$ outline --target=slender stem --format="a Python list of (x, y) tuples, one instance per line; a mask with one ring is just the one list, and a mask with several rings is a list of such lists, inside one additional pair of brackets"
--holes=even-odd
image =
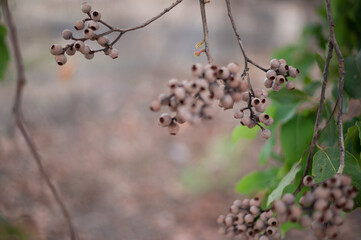
[[(337, 173), (342, 174), (345, 165), (344, 160), (345, 151), (342, 120), (343, 110), (343, 91), (345, 70), (344, 67), (344, 60), (336, 39), (335, 32), (335, 27), (331, 7), (330, 0), (326, 0), (326, 5), (327, 15), (329, 27), (328, 53), (324, 70), (323, 75), (323, 82), (320, 100), (320, 103), (316, 119), (313, 137), (310, 147), (310, 151), (307, 160), (307, 162), (303, 177), (306, 175), (310, 167), (313, 151), (316, 144), (320, 135), (318, 132), (318, 127), (321, 115), (325, 92), (328, 76), (328, 71), (331, 59), (334, 51), (335, 51), (338, 60), (340, 77), (339, 78), (339, 87), (338, 98), (334, 109), (326, 125), (329, 123), (331, 118), (335, 112), (338, 103), (338, 118), (337, 122), (339, 130), (339, 137), (340, 159), (340, 165)], [(294, 194), (297, 194), (301, 189), (303, 185), (302, 179), (299, 185)], [(325, 129), (324, 127), (321, 131)]]
[(337, 173), (342, 174), (345, 164), (344, 160), (345, 154), (344, 140), (343, 131), (343, 123), (342, 119), (343, 111), (343, 97), (344, 77), (345, 73), (344, 64), (344, 60), (335, 35), (335, 26), (333, 18), (330, 0), (326, 0), (326, 6), (329, 29), (330, 36), (329, 37), (329, 42), (331, 42), (334, 48), (337, 58), (339, 66), (339, 81), (338, 104), (338, 120), (337, 122), (339, 130), (339, 137), (340, 159), (340, 165)]
[(13, 112), (16, 124), (24, 138), (27, 145), (35, 160), (41, 174), (60, 208), (62, 213), (64, 216), (69, 228), (71, 240), (77, 240), (77, 235), (73, 223), (71, 215), (55, 186), (53, 184), (49, 175), (45, 169), (43, 165), (42, 160), (36, 148), (35, 144), (33, 140), (28, 132), (23, 119), (22, 106), (22, 97), (23, 89), (25, 85), (26, 81), (25, 72), (20, 50), (20, 47), (17, 35), (16, 28), (14, 23), (9, 9), (7, 0), (1, 0), (1, 3), (5, 20), (9, 31), (10, 39), (12, 44), (12, 48), (14, 52), (15, 63), (17, 72), (17, 81), (14, 104), (13, 108)]
[(311, 163), (314, 150), (315, 146), (317, 145), (320, 134), (319, 133), (319, 126), (322, 114), (323, 106), (324, 105), (326, 88), (328, 80), (328, 72), (333, 53), (333, 45), (330, 41), (328, 45), (329, 48), (323, 73), (323, 79), (320, 98), (318, 111), (316, 117), (314, 128), (312, 141), (309, 147), (303, 152), (309, 151), (307, 159), (306, 166), (304, 170), (303, 175), (299, 184), (295, 192), (294, 191), (295, 196), (302, 188), (303, 184), (303, 179), (307, 174), (311, 166)]
[(233, 30), (236, 37), (241, 50), (244, 58), (245, 66), (244, 72), (247, 72), (248, 70), (248, 63), (252, 64), (253, 65), (263, 71), (267, 73), (268, 69), (262, 67), (254, 62), (247, 56), (240, 36), (238, 33), (237, 28), (235, 24), (231, 9), (230, 2), (230, 0), (225, 0), (227, 7), (228, 14), (230, 21), (232, 25)]
[(207, 21), (206, 16), (205, 5), (205, 1), (203, 0), (199, 0), (200, 4), (200, 8), (202, 21), (204, 35), (205, 47), (205, 52), (207, 56), (207, 59), (209, 64), (213, 64), (213, 60), (212, 55), (210, 51), (209, 37)]

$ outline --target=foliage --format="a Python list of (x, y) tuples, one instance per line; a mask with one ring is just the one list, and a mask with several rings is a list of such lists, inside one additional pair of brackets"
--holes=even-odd
[[(269, 129), (273, 132), (270, 140), (265, 144), (260, 152), (259, 159), (259, 164), (267, 164), (270, 158), (275, 160), (279, 167), (274, 167), (261, 171), (257, 171), (247, 175), (239, 181), (236, 188), (239, 193), (247, 195), (254, 194), (254, 191), (259, 190), (268, 194), (267, 205), (281, 197), (282, 193), (294, 191), (301, 179), (305, 165), (306, 159), (301, 159), (303, 153), (311, 143), (319, 98), (316, 93), (320, 91), (323, 69), (326, 61), (328, 33), (322, 29), (328, 29), (328, 25), (325, 7), (323, 4), (316, 10), (321, 20), (317, 23), (306, 26), (298, 43), (276, 50), (273, 56), (275, 58), (284, 58), (292, 64), (299, 67), (301, 72), (298, 78), (303, 84), (301, 88), (291, 92), (284, 89), (278, 92), (270, 92), (272, 115), (275, 121), (274, 126)], [(345, 60), (346, 73), (345, 78), (343, 112), (347, 112), (349, 108), (349, 101), (353, 99), (360, 101), (361, 95), (361, 37), (361, 24), (361, 2), (357, 0), (344, 1), (340, 0), (334, 0), (332, 4), (336, 29), (336, 36)], [(338, 142), (338, 129), (334, 117), (330, 117), (337, 101), (338, 93), (338, 65), (334, 54), (328, 74), (327, 92), (332, 94), (327, 94), (321, 121), (325, 122), (329, 119), (329, 123), (319, 138), (319, 150), (314, 152), (312, 168), (308, 174), (313, 174), (317, 182), (321, 182), (334, 175), (337, 171), (339, 164), (339, 149), (334, 147)], [(347, 151), (345, 155), (346, 166), (344, 172), (352, 177), (354, 186), (361, 191), (361, 174), (360, 170), (361, 156), (361, 115), (344, 121), (345, 145)], [(281, 228), (283, 234), (292, 228), (300, 228), (300, 225), (285, 224)], [(275, 148), (277, 140), (275, 133), (279, 133), (281, 153), (277, 152)], [(260, 186), (260, 182), (254, 179), (258, 176), (263, 176), (269, 183)], [(314, 68), (319, 68), (319, 73), (317, 79), (312, 76), (310, 70)], [(360, 193), (355, 200), (355, 207), (361, 207), (361, 198)], [(234, 135), (240, 136), (232, 139), (237, 140), (243, 137), (235, 129)], [(297, 196), (299, 198), (306, 189), (305, 186)], [(272, 178), (268, 176), (270, 172), (274, 173)]]
[(10, 57), (6, 43), (6, 39), (7, 31), (5, 26), (1, 24), (0, 25), (0, 81), (3, 80), (5, 74), (10, 58)]

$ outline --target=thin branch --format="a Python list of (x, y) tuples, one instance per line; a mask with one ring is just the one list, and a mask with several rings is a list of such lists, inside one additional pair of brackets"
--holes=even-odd
[(60, 195), (53, 184), (47, 172), (44, 167), (40, 156), (36, 149), (35, 144), (27, 130), (23, 119), (22, 106), (22, 95), (26, 80), (23, 62), (22, 59), (15, 25), (12, 18), (8, 5), (8, 0), (1, 0), (4, 17), (8, 28), (14, 54), (17, 73), (17, 84), (16, 88), (14, 104), (13, 108), (13, 112), (15, 119), (16, 124), (24, 138), (26, 143), (30, 150), (38, 166), (40, 172), (61, 210), (61, 211), (65, 218), (69, 228), (71, 240), (77, 240), (76, 233), (73, 223), (71, 215)]
[[(176, 0), (176, 1), (172, 3), (169, 7), (165, 8), (162, 12), (148, 20), (140, 25), (137, 26), (124, 29), (117, 28), (113, 27), (109, 24), (102, 20), (99, 20), (99, 22), (108, 28), (110, 29), (100, 34), (96, 34), (93, 39), (96, 39), (102, 36), (105, 36), (115, 32), (119, 33), (117, 37), (107, 46), (104, 48), (96, 50), (92, 50), (93, 54), (94, 53), (103, 51), (104, 52), (115, 44), (125, 33), (137, 30), (145, 27), (151, 23), (158, 19), (168, 12), (184, 0)], [(64, 53), (68, 48), (73, 46), (75, 42), (72, 44), (70, 44), (63, 49)], [(77, 39), (73, 37), (72, 39), (75, 40), (79, 40), (84, 41), (88, 39), (82, 38)], [(88, 21), (92, 20), (90, 16), (90, 14), (88, 14), (89, 18), (84, 19), (84, 21)]]
[(338, 60), (339, 68), (339, 75), (340, 75), (339, 79), (338, 106), (338, 120), (337, 122), (339, 130), (339, 137), (340, 159), (340, 165), (338, 171), (339, 174), (342, 174), (345, 165), (344, 161), (345, 151), (344, 143), (343, 128), (343, 123), (342, 119), (343, 111), (343, 95), (344, 79), (345, 71), (344, 64), (344, 60), (335, 35), (335, 26), (333, 18), (330, 0), (326, 0), (326, 5), (327, 15), (329, 26), (329, 31), (330, 35), (329, 38), (329, 42), (331, 42), (333, 46)]
[(126, 32), (133, 31), (142, 28), (146, 27), (148, 25), (164, 15), (164, 14), (168, 12), (184, 0), (177, 0), (168, 7), (164, 9), (161, 13), (150, 19), (144, 23), (138, 26), (122, 30), (121, 31), (125, 33)]
[(208, 62), (209, 64), (213, 64), (213, 60), (212, 55), (210, 51), (209, 38), (207, 21), (206, 16), (205, 5), (205, 1), (203, 0), (199, 0), (200, 4), (200, 8), (202, 21), (204, 36), (205, 48), (205, 52), (207, 56)]
[[(343, 112), (343, 90), (345, 70), (344, 67), (344, 60), (336, 39), (335, 34), (335, 27), (334, 23), (331, 9), (330, 0), (326, 0), (326, 5), (327, 15), (329, 27), (329, 36), (328, 45), (329, 49), (323, 74), (323, 82), (320, 100), (320, 103), (316, 119), (314, 130), (313, 137), (310, 147), (310, 151), (308, 156), (305, 170), (302, 177), (306, 176), (310, 166), (314, 148), (318, 141), (319, 135), (320, 137), (320, 132), (318, 132), (318, 128), (321, 116), (322, 110), (325, 94), (325, 90), (328, 78), (328, 71), (331, 59), (333, 54), (333, 50), (335, 50), (339, 65), (339, 89), (338, 98), (334, 109), (326, 125), (329, 123), (331, 118), (335, 112), (338, 103), (338, 119), (337, 123), (339, 128), (339, 136), (340, 158), (340, 165), (337, 173), (342, 174), (344, 167), (344, 158), (345, 152), (343, 132), (342, 118)], [(301, 180), (299, 185), (294, 194), (297, 194), (301, 189), (303, 185), (303, 181)], [(321, 131), (325, 129), (324, 127)]]
[(329, 40), (328, 48), (329, 46), (329, 48), (323, 73), (323, 79), (320, 98), (318, 111), (316, 117), (314, 128), (312, 141), (310, 145), (305, 151), (303, 154), (304, 155), (306, 151), (310, 150), (309, 151), (305, 168), (300, 182), (295, 192), (294, 191), (295, 196), (302, 188), (303, 184), (303, 179), (307, 174), (311, 166), (311, 162), (315, 146), (318, 143), (319, 135), (320, 137), (319, 126), (322, 114), (323, 107), (325, 99), (325, 95), (326, 87), (328, 80), (328, 73), (330, 62), (332, 58), (333, 52), (333, 45)]
[(225, 0), (226, 2), (228, 14), (230, 21), (232, 25), (233, 30), (236, 37), (239, 45), (241, 49), (244, 59), (245, 63), (245, 67), (244, 72), (248, 71), (248, 63), (252, 64), (253, 65), (261, 70), (265, 72), (267, 72), (268, 69), (262, 67), (251, 60), (246, 54), (241, 38), (239, 34), (238, 33), (237, 28), (235, 24), (233, 16), (231, 11), (230, 0)]

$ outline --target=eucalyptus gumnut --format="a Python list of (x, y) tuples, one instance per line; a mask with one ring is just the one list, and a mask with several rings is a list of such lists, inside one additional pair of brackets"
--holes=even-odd
[(161, 102), (158, 100), (154, 100), (150, 105), (150, 110), (155, 112), (160, 110), (161, 106)]
[(238, 64), (239, 63), (232, 62), (228, 64), (227, 67), (230, 72), (234, 74), (237, 74), (239, 72), (240, 68)]
[(101, 15), (99, 11), (93, 10), (95, 11), (91, 11), (90, 16), (91, 14), (91, 18), (95, 21), (99, 21), (101, 19)]
[(117, 49), (114, 48), (110, 50), (109, 56), (113, 59), (119, 58), (118, 57), (118, 55), (119, 53)]
[(98, 22), (94, 21), (89, 21), (88, 26), (88, 28), (92, 29), (94, 31), (98, 30), (100, 26)]
[(272, 59), (270, 62), (270, 68), (274, 70), (274, 69), (278, 69), (280, 65), (280, 61), (277, 59)]
[(74, 47), (70, 47), (66, 50), (66, 54), (70, 56), (74, 55), (76, 53), (76, 49)]
[(50, 49), (50, 53), (54, 55), (58, 55), (62, 53), (63, 49), (61, 45), (59, 44), (53, 44)]
[(314, 182), (314, 180), (312, 176), (308, 175), (303, 178), (303, 183), (306, 187), (310, 187), (313, 186)]
[(67, 62), (67, 59), (65, 55), (61, 54), (60, 55), (56, 55), (55, 57), (55, 61), (56, 61), (58, 65), (62, 66), (63, 65)]
[(79, 40), (80, 41), (76, 41), (74, 44), (74, 47), (76, 50), (81, 52), (84, 48), (85, 46), (84, 42)]
[(277, 74), (272, 68), (270, 71), (269, 69), (266, 73), (267, 80), (268, 79), (273, 81), (274, 79), (275, 81), (275, 79), (277, 75)]
[(263, 131), (262, 129), (261, 136), (265, 139), (269, 139), (271, 136), (271, 131), (268, 129), (264, 129)]
[(90, 13), (91, 9), (91, 5), (89, 3), (85, 2), (84, 1), (81, 5), (81, 11), (84, 13)]
[(81, 20), (79, 20), (75, 22), (74, 27), (76, 30), (82, 30), (83, 29), (85, 25), (83, 21)]
[(98, 44), (104, 47), (108, 45), (109, 44), (109, 40), (108, 38), (104, 36), (101, 36), (97, 38), (97, 40)]
[(66, 29), (62, 31), (62, 37), (66, 40), (67, 40), (71, 39), (73, 35), (72, 36), (72, 32), (68, 29)]
[(92, 39), (95, 34), (93, 30), (89, 28), (88, 28), (84, 30), (84, 37), (87, 39)]
[(290, 81), (287, 81), (286, 84), (286, 88), (289, 90), (294, 90), (295, 89), (295, 85), (294, 82)]

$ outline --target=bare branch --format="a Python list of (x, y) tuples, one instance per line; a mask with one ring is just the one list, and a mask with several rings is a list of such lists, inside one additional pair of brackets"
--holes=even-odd
[(209, 64), (213, 64), (213, 60), (212, 55), (210, 51), (209, 40), (208, 28), (206, 16), (205, 5), (205, 1), (203, 0), (199, 0), (200, 4), (200, 8), (202, 21), (204, 36), (205, 48), (205, 52), (207, 56), (208, 62)]
[(337, 58), (339, 66), (339, 81), (338, 104), (338, 120), (337, 122), (339, 130), (339, 137), (340, 159), (340, 165), (338, 171), (339, 174), (342, 174), (345, 165), (344, 161), (345, 151), (344, 143), (343, 128), (343, 123), (342, 119), (343, 111), (343, 95), (344, 79), (345, 71), (344, 64), (344, 60), (335, 35), (335, 26), (333, 18), (330, 0), (326, 0), (326, 5), (327, 15), (329, 26), (329, 31), (330, 35), (329, 38), (329, 42), (333, 45)]
[(40, 172), (61, 210), (61, 211), (65, 218), (69, 228), (70, 234), (72, 240), (77, 240), (76, 233), (73, 223), (71, 215), (60, 195), (53, 184), (48, 174), (43, 165), (42, 160), (36, 148), (35, 144), (27, 130), (23, 119), (22, 106), (22, 94), (26, 81), (25, 73), (18, 40), (15, 26), (9, 9), (7, 0), (1, 0), (1, 3), (5, 20), (8, 28), (14, 54), (17, 73), (17, 84), (16, 88), (14, 104), (13, 108), (13, 112), (15, 119), (16, 124), (24, 138), (26, 143), (30, 150), (38, 166)]
[(233, 30), (236, 37), (239, 45), (241, 49), (244, 59), (245, 63), (245, 67), (244, 72), (247, 72), (248, 70), (248, 63), (252, 64), (253, 65), (263, 71), (266, 72), (267, 70), (254, 62), (249, 58), (247, 56), (241, 39), (239, 34), (238, 33), (237, 28), (235, 24), (233, 16), (231, 11), (230, 0), (225, 0), (226, 2), (228, 14), (230, 21), (232, 25)]
[(297, 194), (301, 189), (303, 185), (303, 180), (302, 180), (307, 174), (311, 166), (311, 162), (315, 146), (317, 145), (320, 134), (319, 127), (320, 122), (322, 114), (323, 107), (325, 99), (325, 93), (328, 80), (328, 73), (330, 62), (332, 58), (333, 52), (333, 45), (330, 41), (327, 48), (329, 48), (327, 56), (323, 73), (323, 79), (320, 98), (318, 111), (316, 117), (314, 128), (312, 141), (310, 145), (305, 151), (305, 152), (309, 150), (305, 169), (304, 170), (302, 178), (294, 194)]
[[(316, 145), (321, 132), (325, 129), (335, 112), (338, 103), (338, 118), (339, 136), (340, 158), (340, 165), (338, 171), (341, 175), (344, 167), (344, 157), (345, 153), (343, 131), (342, 121), (343, 94), (344, 76), (345, 72), (344, 67), (344, 60), (335, 36), (334, 23), (331, 9), (330, 0), (326, 0), (326, 6), (329, 28), (328, 53), (323, 73), (323, 82), (322, 87), (319, 107), (314, 128), (313, 138), (310, 147), (305, 151), (309, 150), (306, 166), (302, 177), (305, 177), (310, 168), (313, 152)], [(339, 67), (339, 72), (340, 76), (339, 81), (339, 89), (338, 98), (334, 109), (324, 128), (319, 131), (319, 125), (321, 117), (325, 96), (325, 92), (326, 86), (328, 79), (328, 71), (331, 59), (332, 59), (333, 51), (334, 49), (337, 56)], [(303, 185), (303, 181), (301, 180), (299, 185), (294, 194), (297, 194), (301, 189)]]

